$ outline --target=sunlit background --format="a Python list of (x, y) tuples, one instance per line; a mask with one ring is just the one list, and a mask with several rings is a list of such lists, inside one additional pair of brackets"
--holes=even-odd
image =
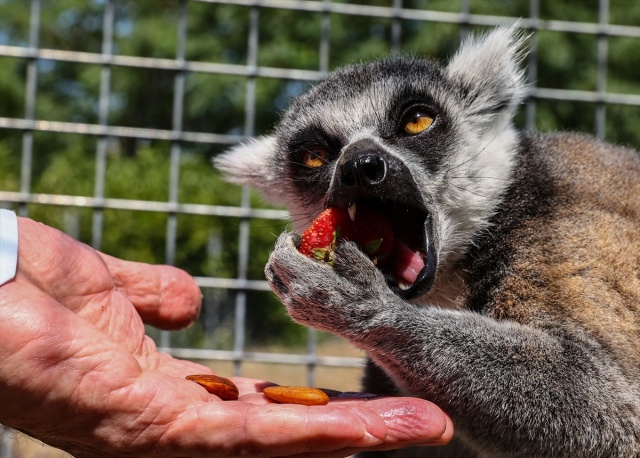
[[(176, 356), (201, 361), (223, 375), (244, 375), (286, 384), (304, 384), (356, 391), (363, 355), (338, 339), (293, 324), (263, 278), (263, 267), (276, 236), (287, 227), (289, 215), (282, 209), (267, 205), (256, 194), (224, 182), (211, 165), (211, 158), (243, 138), (270, 132), (280, 113), (294, 97), (338, 66), (397, 53), (409, 53), (447, 60), (467, 34), (522, 18), (520, 26), (532, 32), (527, 42), (530, 52), (525, 62), (532, 90), (516, 121), (524, 129), (584, 131), (618, 144), (640, 148), (640, 2), (624, 0), (382, 0), (363, 2), (268, 0), (259, 1), (147, 0), (0, 0), (0, 206), (52, 225), (105, 252), (129, 260), (178, 265), (196, 277), (205, 297), (199, 321), (188, 330), (172, 333), (148, 329), (160, 347)], [(63, 455), (9, 429), (0, 438), (0, 458)]]

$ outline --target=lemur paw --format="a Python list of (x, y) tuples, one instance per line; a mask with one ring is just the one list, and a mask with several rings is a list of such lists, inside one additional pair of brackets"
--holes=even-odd
[(341, 243), (336, 249), (333, 266), (309, 258), (299, 253), (296, 244), (296, 236), (290, 233), (283, 233), (279, 237), (265, 269), (266, 277), (274, 291), (286, 306), (291, 317), (298, 322), (331, 332), (348, 335), (357, 328), (366, 325), (366, 321), (379, 313), (386, 303), (382, 296), (392, 293), (387, 287), (383, 276), (365, 254), (352, 242)]

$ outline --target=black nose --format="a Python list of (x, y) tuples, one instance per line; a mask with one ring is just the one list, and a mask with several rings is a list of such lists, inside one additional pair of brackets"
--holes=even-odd
[(392, 154), (380, 143), (368, 138), (363, 138), (347, 146), (342, 153), (326, 196), (326, 206), (331, 207), (335, 206), (346, 207), (362, 199), (370, 199), (391, 200), (412, 205), (418, 202), (422, 202), (422, 197), (410, 171), (401, 158), (396, 154)]
[(356, 186), (362, 188), (372, 188), (380, 184), (385, 180), (387, 172), (387, 166), (386, 162), (380, 155), (373, 153), (367, 153), (354, 156), (343, 163), (341, 167), (341, 175), (343, 184), (349, 186)]

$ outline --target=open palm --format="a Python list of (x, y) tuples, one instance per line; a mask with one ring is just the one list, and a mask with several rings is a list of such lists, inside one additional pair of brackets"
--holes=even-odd
[(345, 456), (362, 449), (380, 449), (413, 445), (443, 443), (451, 439), (452, 423), (437, 407), (426, 401), (409, 398), (384, 398), (343, 401), (315, 407), (270, 404), (260, 392), (267, 382), (252, 379), (234, 378), (241, 392), (239, 401), (223, 401), (183, 377), (190, 374), (211, 372), (208, 368), (161, 353), (145, 332), (143, 322), (167, 329), (178, 329), (190, 325), (199, 313), (201, 294), (192, 278), (179, 269), (122, 261), (100, 253), (51, 228), (20, 217), (19, 261), (17, 277), (0, 288), (0, 421), (78, 456), (221, 456)]

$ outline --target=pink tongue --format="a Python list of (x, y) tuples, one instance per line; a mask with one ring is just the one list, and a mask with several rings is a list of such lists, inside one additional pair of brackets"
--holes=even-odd
[(394, 255), (392, 263), (392, 270), (397, 278), (404, 280), (407, 284), (413, 284), (417, 278), (418, 275), (424, 266), (424, 262), (421, 256), (409, 248), (406, 244), (399, 240), (396, 240)]

